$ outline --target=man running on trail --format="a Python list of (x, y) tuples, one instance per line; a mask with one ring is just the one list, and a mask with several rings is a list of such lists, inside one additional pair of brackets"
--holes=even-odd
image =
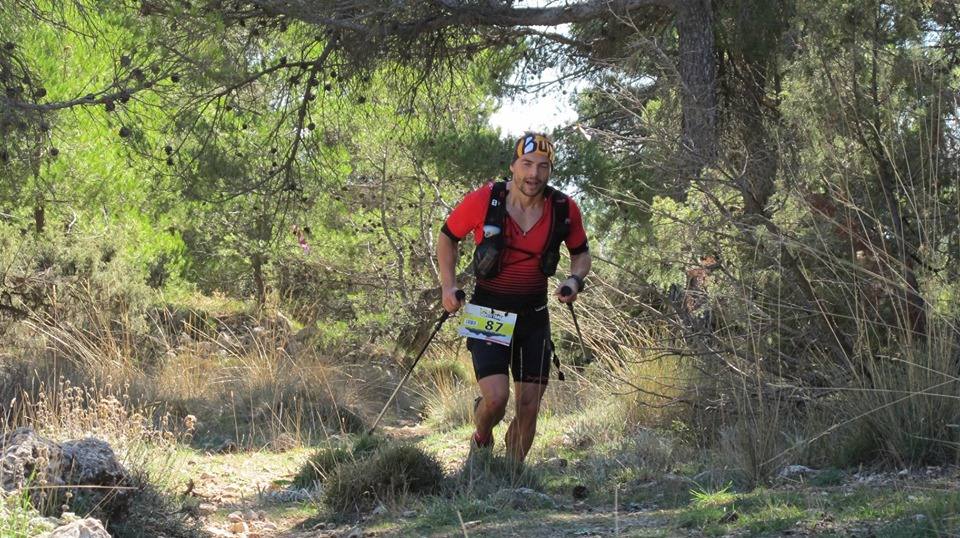
[(495, 327), (505, 312), (517, 315), (512, 335), (494, 335), (495, 338), (510, 338), (509, 345), (477, 338), (468, 338), (467, 346), (471, 353), (481, 395), (475, 403), (475, 431), (472, 441), (477, 447), (492, 447), (493, 429), (504, 417), (509, 394), (508, 372), (512, 372), (515, 389), (516, 414), (505, 435), (507, 455), (520, 463), (524, 460), (533, 442), (540, 403), (548, 381), (552, 351), (547, 303), (548, 277), (554, 275), (559, 259), (559, 243), (564, 242), (571, 256), (570, 275), (559, 283), (554, 292), (562, 303), (574, 302), (592, 265), (579, 207), (573, 200), (547, 185), (554, 161), (554, 144), (543, 134), (527, 133), (517, 141), (510, 169), (513, 178), (505, 182), (491, 182), (468, 194), (449, 215), (438, 238), (437, 251), (444, 309), (455, 313), (462, 305), (455, 295), (458, 288), (455, 276), (458, 242), (472, 230), (477, 247), (472, 268), (478, 280), (470, 304), (496, 310), (486, 328)]

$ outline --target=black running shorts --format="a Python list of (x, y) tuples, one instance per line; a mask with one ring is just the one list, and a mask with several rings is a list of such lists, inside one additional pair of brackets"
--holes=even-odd
[(545, 304), (541, 310), (519, 314), (510, 347), (473, 338), (467, 338), (467, 348), (471, 351), (475, 374), (478, 380), (491, 375), (512, 373), (512, 378), (516, 382), (547, 384), (550, 370), (552, 354), (552, 344), (550, 338), (549, 314)]

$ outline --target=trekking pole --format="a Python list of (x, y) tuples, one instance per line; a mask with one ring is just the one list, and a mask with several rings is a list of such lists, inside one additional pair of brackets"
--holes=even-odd
[[(422, 356), (434, 337), (440, 329), (445, 321), (449, 318), (450, 312), (444, 310), (435, 328), (414, 361), (389, 398), (373, 424), (365, 435), (371, 435), (373, 431), (379, 423), (389, 406), (392, 402)], [(465, 292), (462, 290), (457, 290), (456, 297), (459, 301), (465, 300)]]
[[(581, 331), (578, 322), (572, 301), (566, 304), (572, 316), (575, 327), (577, 333), (583, 361), (587, 361), (587, 357)], [(564, 285), (560, 291), (560, 296), (565, 297), (572, 295), (572, 289), (568, 286)]]

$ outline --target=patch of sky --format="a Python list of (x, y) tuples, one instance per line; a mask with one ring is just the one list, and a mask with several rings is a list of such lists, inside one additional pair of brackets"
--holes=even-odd
[[(556, 68), (547, 68), (537, 73), (529, 73), (515, 72), (507, 84), (518, 89), (500, 99), (498, 110), (490, 117), (490, 124), (505, 136), (516, 137), (527, 131), (536, 131), (549, 132), (558, 127), (567, 127), (575, 124), (577, 117), (572, 101), (576, 93), (587, 87), (588, 83), (585, 79), (566, 76)], [(570, 26), (565, 24), (554, 27), (532, 27), (539, 31), (555, 33), (565, 36), (570, 36)], [(548, 7), (544, 2), (522, 2), (516, 7)]]

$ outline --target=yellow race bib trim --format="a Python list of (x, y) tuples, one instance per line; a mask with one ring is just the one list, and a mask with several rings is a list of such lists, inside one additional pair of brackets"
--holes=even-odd
[(512, 338), (516, 322), (517, 314), (471, 304), (466, 304), (461, 323), (458, 329), (458, 333), (463, 336), (497, 343), (502, 345), (509, 346)]

